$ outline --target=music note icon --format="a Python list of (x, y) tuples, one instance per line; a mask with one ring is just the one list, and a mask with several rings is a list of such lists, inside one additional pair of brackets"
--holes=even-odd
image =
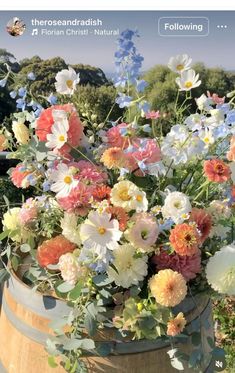
[(32, 35), (33, 36), (37, 36), (38, 34), (38, 29), (33, 29), (32, 32), (31, 36)]

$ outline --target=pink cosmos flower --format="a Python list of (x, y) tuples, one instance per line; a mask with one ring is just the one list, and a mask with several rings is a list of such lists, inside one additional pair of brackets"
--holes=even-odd
[(151, 111), (145, 114), (145, 116), (146, 119), (153, 119), (151, 120), (158, 119), (160, 116), (160, 112), (158, 111)]
[(181, 256), (176, 253), (170, 254), (166, 252), (163, 248), (157, 256), (157, 254), (153, 256), (152, 261), (156, 266), (157, 271), (164, 269), (171, 269), (178, 272), (182, 274), (186, 281), (188, 281), (196, 277), (197, 273), (201, 273), (201, 254), (199, 250), (191, 256)]
[[(141, 145), (139, 139), (135, 140), (135, 145), (137, 149), (136, 151), (128, 153), (127, 154), (128, 163), (127, 168), (131, 170), (132, 171), (136, 169), (138, 169), (138, 161), (144, 161), (145, 164), (149, 164), (157, 162), (161, 160), (161, 153), (160, 149), (156, 143), (157, 142), (153, 139), (146, 139), (146, 143), (142, 150), (140, 147)], [(142, 176), (142, 172), (141, 171), (137, 171), (137, 176)]]

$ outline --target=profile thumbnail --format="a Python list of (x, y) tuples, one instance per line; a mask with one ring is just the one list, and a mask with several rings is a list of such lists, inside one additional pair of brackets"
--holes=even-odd
[(15, 37), (20, 36), (23, 34), (26, 28), (26, 26), (23, 20), (22, 20), (17, 17), (13, 17), (15, 18), (10, 19), (8, 23), (7, 24), (6, 29), (7, 31), (10, 35)]

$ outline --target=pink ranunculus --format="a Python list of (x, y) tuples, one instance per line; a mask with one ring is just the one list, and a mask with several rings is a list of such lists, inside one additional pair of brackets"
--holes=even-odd
[(200, 251), (199, 251), (191, 256), (181, 256), (176, 253), (170, 254), (166, 252), (163, 248), (157, 256), (157, 254), (153, 256), (151, 261), (156, 265), (156, 270), (158, 271), (164, 269), (171, 269), (178, 272), (182, 274), (186, 281), (188, 281), (195, 278), (197, 274), (201, 272), (201, 255)]
[[(47, 135), (51, 133), (51, 128), (54, 123), (53, 114), (53, 110), (62, 110), (68, 113), (69, 130), (68, 131), (68, 142), (71, 146), (76, 147), (80, 144), (83, 137), (83, 126), (78, 116), (77, 112), (75, 108), (72, 104), (67, 104), (63, 105), (55, 105), (43, 111), (37, 121), (36, 126), (36, 134), (40, 141), (47, 142)], [(57, 151), (61, 154), (65, 154), (71, 152), (71, 147), (67, 144), (65, 144)]]
[(107, 173), (102, 170), (99, 166), (94, 165), (90, 162), (89, 161), (81, 160), (82, 161), (69, 163), (69, 166), (73, 166), (78, 169), (78, 171), (75, 177), (76, 178), (80, 180), (87, 181), (91, 183), (103, 183), (107, 181), (108, 177)]

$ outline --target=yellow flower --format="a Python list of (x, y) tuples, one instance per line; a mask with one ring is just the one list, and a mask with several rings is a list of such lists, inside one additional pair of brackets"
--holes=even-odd
[(111, 201), (114, 206), (121, 207), (125, 209), (127, 211), (135, 210), (138, 212), (147, 211), (148, 205), (148, 203), (145, 192), (141, 191), (135, 184), (130, 181), (126, 180), (123, 180), (113, 186), (111, 193)]
[(172, 336), (174, 336), (182, 332), (186, 324), (186, 321), (182, 312), (181, 312), (174, 318), (169, 320), (167, 324), (167, 335)]
[(152, 295), (153, 295), (158, 303), (164, 306), (169, 307), (173, 307), (180, 303), (185, 297), (187, 293), (187, 289), (186, 282), (183, 276), (179, 273), (170, 269), (164, 269), (166, 270), (161, 270), (155, 275), (150, 279), (149, 284)]
[(27, 127), (24, 123), (19, 123), (15, 121), (13, 121), (12, 128), (13, 131), (16, 139), (19, 144), (27, 144), (29, 140), (29, 131)]
[(16, 231), (16, 233), (12, 236), (11, 237), (12, 241), (19, 242), (24, 241), (29, 237), (30, 233), (30, 232), (25, 230), (22, 226), (20, 222), (19, 216), (20, 208), (15, 207), (7, 211), (3, 216), (2, 225), (3, 223), (4, 230), (10, 230), (11, 232)]

